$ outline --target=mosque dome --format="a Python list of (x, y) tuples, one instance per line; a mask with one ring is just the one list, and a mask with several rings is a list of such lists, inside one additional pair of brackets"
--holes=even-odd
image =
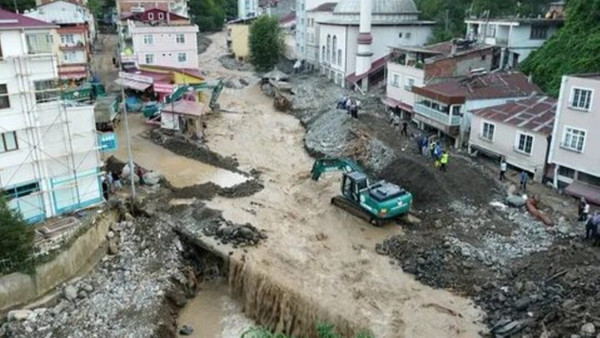
[[(413, 0), (373, 0), (373, 7), (372, 7), (374, 15), (388, 15), (411, 14), (419, 13)], [(360, 0), (340, 0), (334, 10), (334, 14), (358, 14), (360, 11)]]

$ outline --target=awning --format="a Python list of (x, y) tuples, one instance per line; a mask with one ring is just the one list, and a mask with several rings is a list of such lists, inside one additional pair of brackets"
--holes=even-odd
[(407, 104), (389, 97), (387, 97), (382, 99), (382, 102), (389, 107), (394, 108), (399, 108), (401, 109), (412, 113), (413, 111), (413, 107)]
[(589, 202), (596, 205), (600, 205), (600, 186), (596, 186), (592, 185), (579, 181), (575, 180), (569, 185), (565, 188), (565, 192), (570, 195), (577, 197), (583, 197)]
[(370, 69), (366, 72), (362, 74), (358, 75), (357, 76), (355, 72), (351, 74), (346, 77), (346, 80), (352, 83), (356, 83), (364, 78), (365, 78), (377, 71), (386, 66), (387, 62), (387, 55), (378, 59), (372, 63)]
[(114, 81), (117, 85), (119, 85), (123, 87), (129, 88), (140, 91), (144, 91), (152, 85), (151, 83), (148, 83), (130, 80), (126, 79), (119, 78)]

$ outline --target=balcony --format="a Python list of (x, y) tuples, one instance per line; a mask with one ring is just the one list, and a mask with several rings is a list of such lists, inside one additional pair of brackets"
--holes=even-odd
[(426, 106), (421, 103), (416, 103), (413, 108), (414, 112), (421, 115), (425, 116), (442, 124), (446, 126), (460, 126), (461, 122), (461, 116), (451, 116), (447, 114)]

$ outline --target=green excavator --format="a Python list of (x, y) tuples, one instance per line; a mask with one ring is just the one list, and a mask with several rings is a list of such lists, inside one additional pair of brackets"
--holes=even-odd
[(320, 178), (321, 174), (328, 172), (343, 172), (341, 191), (341, 195), (332, 198), (331, 203), (349, 212), (354, 215), (367, 221), (375, 225), (380, 225), (388, 221), (396, 219), (409, 213), (413, 199), (412, 194), (397, 185), (384, 181), (374, 183), (370, 180), (359, 166), (353, 161), (348, 159), (334, 158), (325, 158), (316, 160), (311, 171), (311, 178), (316, 181)]

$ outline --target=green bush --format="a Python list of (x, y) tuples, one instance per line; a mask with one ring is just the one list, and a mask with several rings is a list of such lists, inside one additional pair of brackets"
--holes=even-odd
[(250, 28), (249, 44), (250, 54), (250, 61), (259, 72), (266, 72), (271, 70), (278, 62), (284, 51), (284, 43), (282, 30), (276, 17), (272, 17), (263, 15), (256, 19)]
[(17, 270), (29, 273), (33, 271), (34, 267), (34, 262), (32, 258), (34, 241), (34, 235), (33, 228), (27, 225), (20, 214), (10, 208), (1, 191), (0, 192), (0, 261), (4, 262), (0, 267), (0, 273), (8, 273)]

